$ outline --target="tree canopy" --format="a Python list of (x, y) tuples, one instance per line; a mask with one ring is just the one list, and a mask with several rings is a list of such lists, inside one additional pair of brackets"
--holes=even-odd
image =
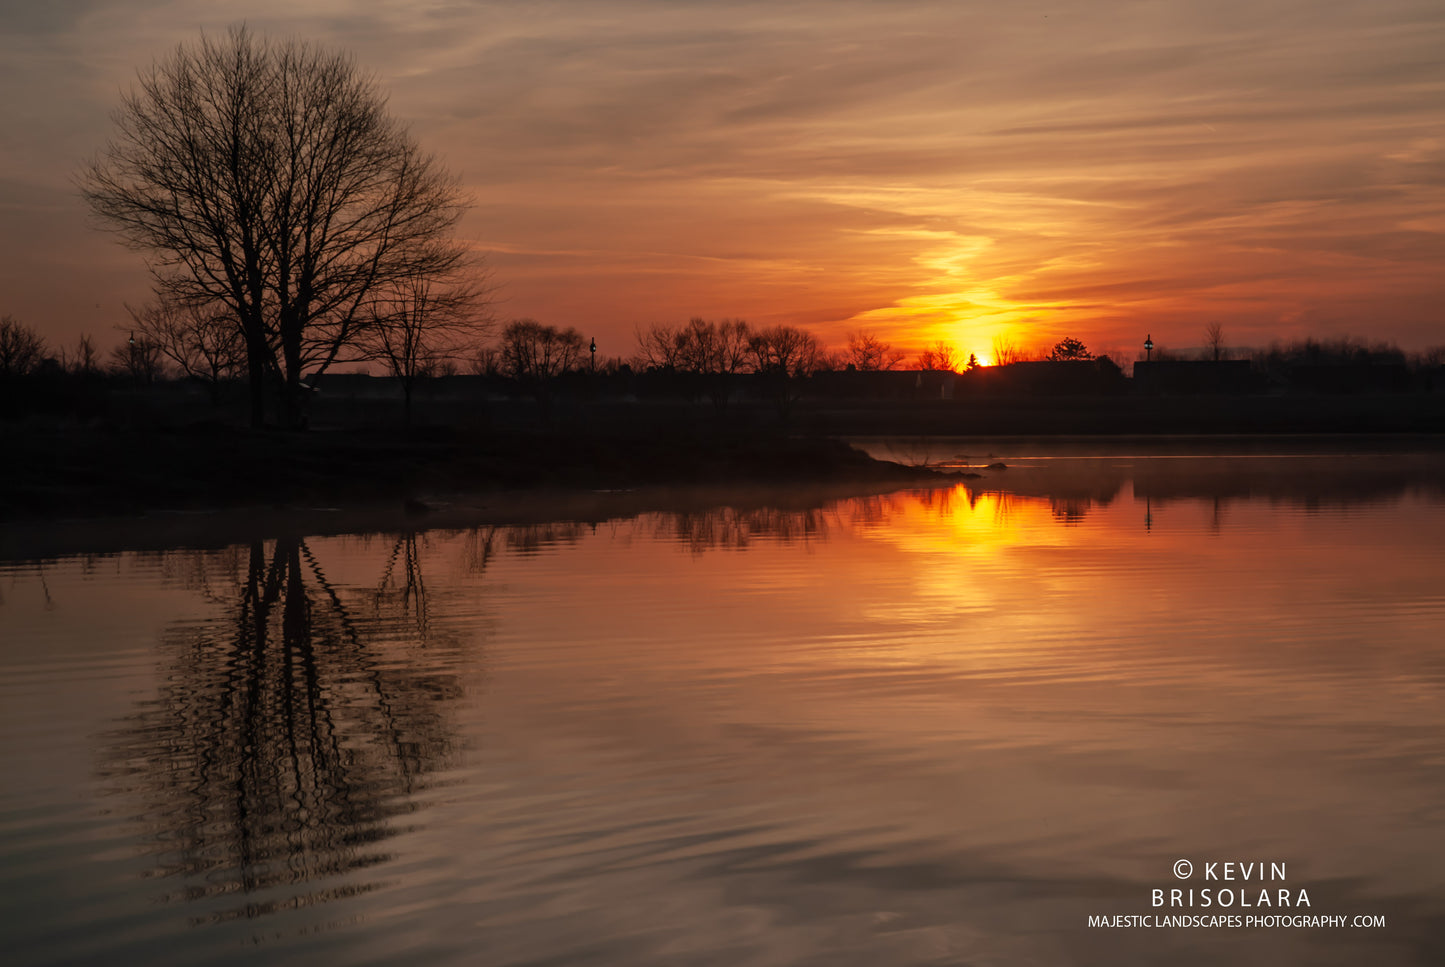
[(1054, 346), (1048, 358), (1052, 361), (1084, 361), (1094, 358), (1083, 342), (1073, 337), (1066, 337)]
[(224, 307), (242, 331), (251, 386), (253, 424), (264, 421), (263, 384), (268, 376), (281, 384), (285, 420), (298, 423), (303, 376), (316, 377), (341, 355), (372, 319), (377, 296), (411, 279), (442, 280), (464, 269), (466, 251), (449, 236), (464, 207), (457, 184), (386, 110), (385, 98), (372, 78), (360, 72), (349, 56), (296, 40), (273, 41), (236, 26), (222, 38), (204, 37), (144, 71), (115, 114), (116, 134), (81, 174), (82, 191), (92, 210), (129, 244), (148, 253), (148, 265), (164, 295), (190, 305)]

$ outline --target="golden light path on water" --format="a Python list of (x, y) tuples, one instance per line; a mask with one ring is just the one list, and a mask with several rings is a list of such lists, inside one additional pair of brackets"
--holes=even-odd
[[(239, 963), (260, 945), (271, 962), (902, 964), (938, 962), (1430, 964), (1445, 895), (1438, 831), (1445, 809), (1440, 748), (1445, 500), (1420, 480), (1342, 500), (1294, 471), (1245, 496), (1183, 496), (1178, 481), (1113, 462), (1084, 487), (1034, 486), (1016, 469), (950, 488), (845, 499), (756, 494), (679, 509), (546, 522), (301, 538), (278, 532), (208, 550), (130, 551), (18, 561), (0, 571), (5, 792), (0, 884), (21, 963), (115, 954), (157, 963)], [(1180, 859), (1280, 861), (1318, 913), (1389, 914), (1389, 931), (1105, 931), (1086, 927), (1089, 914), (1150, 914), (1150, 890), (1178, 885), (1170, 866)]]

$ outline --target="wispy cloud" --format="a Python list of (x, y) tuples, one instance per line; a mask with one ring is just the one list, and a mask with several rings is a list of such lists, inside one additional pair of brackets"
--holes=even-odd
[[(346, 47), (392, 91), (392, 107), (466, 182), (478, 202), (464, 230), (485, 248), (515, 312), (588, 327), (614, 346), (629, 339), (633, 323), (698, 314), (806, 321), (834, 338), (859, 325), (875, 325), (916, 346), (940, 334), (979, 348), (1004, 326), (1040, 343), (1066, 333), (1131, 346), (1139, 329), (1193, 343), (1205, 320), (1224, 316), (1236, 342), (1289, 334), (1288, 327), (1378, 334), (1411, 343), (1444, 341), (1445, 263), (1444, 9), (1436, 1), (1310, 2), (899, 3), (451, 2), (265, 2), (247, 5), (252, 27)], [(105, 113), (136, 69), (202, 30), (225, 29), (214, 5), (191, 0), (96, 0), (0, 10), (0, 66), (8, 89), (28, 92), (0, 106), (0, 123), (25, 135), (0, 149), (9, 182), (55, 190), (106, 134)], [(21, 261), (5, 285), (13, 307), (58, 329), (96, 327), (88, 306), (119, 299), (49, 292), (24, 281), (64, 254), (6, 241), (7, 254)], [(106, 293), (145, 283), (109, 263), (85, 284)]]

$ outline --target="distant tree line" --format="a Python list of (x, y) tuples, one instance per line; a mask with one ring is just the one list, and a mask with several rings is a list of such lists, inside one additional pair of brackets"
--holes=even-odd
[[(872, 331), (853, 331), (842, 346), (829, 350), (814, 332), (792, 325), (754, 327), (742, 319), (694, 317), (683, 323), (640, 326), (626, 351), (598, 356), (593, 343), (577, 329), (520, 317), (504, 324), (478, 323), (474, 303), (417, 279), (375, 303), (376, 318), (360, 329), (348, 360), (390, 377), (401, 392), (403, 420), (411, 422), (415, 389), (440, 376), (475, 375), (488, 378), (489, 392), (532, 397), (547, 411), (556, 396), (611, 394), (710, 400), (720, 413), (739, 395), (770, 400), (785, 419), (804, 393), (907, 396), (925, 384), (903, 377), (903, 371), (939, 374), (962, 373), (959, 393), (1084, 391), (1108, 383), (1123, 392), (1125, 375), (1107, 355), (1096, 356), (1080, 339), (1066, 336), (1046, 351), (1026, 352), (1001, 339), (994, 343), (995, 364), (984, 368), (972, 354), (962, 365), (952, 347), (940, 340), (906, 363), (906, 356)], [(11, 316), (0, 317), (0, 376), (7, 413), (66, 408), (65, 395), (102, 410), (98, 396), (111, 389), (185, 382), (204, 388), (213, 404), (234, 406), (240, 399), (248, 366), (243, 333), (224, 310), (162, 298), (132, 308), (115, 344), (102, 348), (88, 335), (65, 347), (50, 347), (35, 330)], [(1348, 368), (1370, 367), (1371, 379), (1353, 381), (1359, 390), (1430, 384), (1432, 370), (1445, 363), (1445, 346), (1409, 356), (1395, 345), (1347, 339), (1303, 339), (1249, 353), (1250, 384), (1336, 392)], [(1242, 355), (1226, 347), (1218, 326), (1210, 329), (1217, 342), (1187, 355), (1156, 346), (1153, 359), (1168, 364), (1186, 355), (1198, 365)], [(1022, 363), (1065, 365), (1054, 375), (1017, 366)], [(1072, 367), (1087, 362), (1094, 377)], [(813, 379), (828, 373), (860, 376)], [(1169, 388), (1157, 375), (1151, 386)]]

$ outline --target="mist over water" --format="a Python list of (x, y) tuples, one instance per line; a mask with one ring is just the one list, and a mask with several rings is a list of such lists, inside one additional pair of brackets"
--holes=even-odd
[[(643, 964), (1219, 963), (1434, 964), (1445, 954), (1445, 764), (1440, 745), (1445, 668), (1445, 501), (1434, 456), (1015, 453), (951, 461), (981, 475), (941, 489), (809, 502), (793, 494), (752, 493), (690, 509), (403, 532), (316, 536), (267, 528), (207, 546), (34, 557), (16, 543), (0, 574), (0, 916), (8, 962)], [(1383, 914), (1384, 929), (1090, 929), (1089, 915), (1262, 913)], [(1285, 863), (1285, 883), (1206, 882), (1210, 861)], [(1234, 888), (1233, 908), (1152, 907), (1152, 890)], [(1308, 892), (1309, 908), (1257, 908), (1258, 886)], [(1172, 871), (1182, 857), (1198, 869), (1186, 882)]]

